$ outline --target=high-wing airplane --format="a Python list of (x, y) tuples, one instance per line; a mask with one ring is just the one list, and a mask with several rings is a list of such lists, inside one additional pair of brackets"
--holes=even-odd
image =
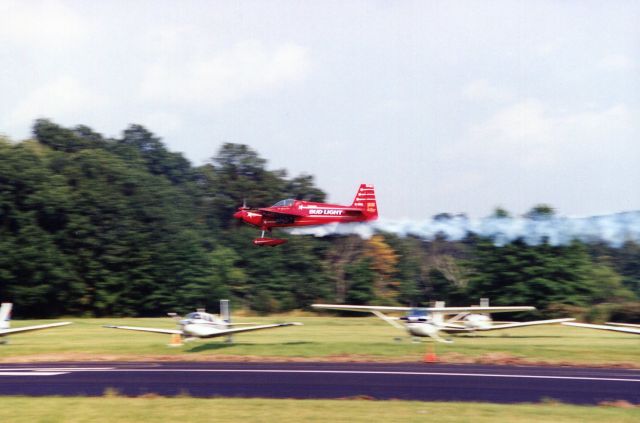
[[(0, 339), (10, 335), (50, 328), (72, 324), (69, 322), (62, 322), (31, 326), (27, 326), (16, 328), (10, 328), (10, 322), (11, 312), (13, 304), (11, 303), (2, 303), (0, 306)], [(6, 340), (0, 340), (0, 343), (6, 343)]]
[(253, 331), (282, 327), (302, 325), (301, 323), (295, 322), (279, 323), (249, 326), (252, 323), (231, 323), (228, 313), (223, 317), (205, 312), (204, 309), (199, 309), (195, 312), (190, 313), (183, 317), (173, 313), (168, 313), (168, 315), (174, 318), (177, 322), (178, 329), (149, 328), (145, 327), (107, 325), (103, 327), (109, 328), (158, 333), (162, 334), (179, 335), (181, 340), (189, 341), (198, 338), (228, 337), (234, 334)]
[[(487, 331), (507, 329), (519, 327), (549, 324), (565, 322), (575, 320), (570, 318), (520, 322), (494, 323), (489, 315), (493, 313), (527, 311), (535, 309), (535, 307), (525, 306), (490, 307), (487, 300), (483, 299), (480, 306), (462, 307), (445, 307), (444, 302), (436, 302), (435, 307), (397, 307), (319, 304), (311, 305), (315, 308), (323, 309), (370, 312), (396, 328), (406, 330), (410, 335), (418, 337), (430, 337), (436, 341), (448, 343), (453, 342), (440, 337), (439, 333), (471, 333), (477, 331)], [(404, 316), (399, 318), (388, 316), (383, 312), (409, 312)], [(401, 321), (404, 325), (397, 322)]]
[(262, 232), (260, 237), (253, 240), (254, 244), (260, 246), (275, 246), (285, 243), (286, 239), (265, 237), (265, 231), (269, 231), (273, 228), (288, 227), (314, 226), (332, 223), (340, 223), (363, 222), (377, 219), (378, 212), (374, 189), (373, 185), (361, 184), (351, 206), (312, 202), (292, 199), (282, 200), (270, 207), (253, 209), (245, 206), (240, 207), (233, 217), (253, 226), (260, 228)]
[(611, 322), (606, 322), (606, 325), (602, 325), (581, 323), (563, 323), (563, 325), (594, 329), (612, 331), (634, 334), (640, 335), (640, 324), (619, 323)]

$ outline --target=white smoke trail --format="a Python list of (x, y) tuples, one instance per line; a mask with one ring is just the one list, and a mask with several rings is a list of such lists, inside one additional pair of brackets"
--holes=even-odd
[(460, 241), (470, 233), (493, 239), (496, 245), (504, 245), (520, 238), (530, 245), (538, 245), (546, 241), (552, 245), (565, 245), (574, 240), (586, 242), (604, 242), (614, 247), (619, 247), (627, 241), (640, 242), (640, 211), (588, 217), (545, 217), (533, 219), (521, 217), (517, 218), (500, 218), (492, 217), (480, 219), (470, 219), (463, 216), (456, 216), (449, 218), (428, 219), (420, 221), (408, 220), (388, 220), (382, 219), (375, 222), (344, 224), (331, 224), (314, 227), (289, 229), (290, 233), (296, 235), (313, 235), (318, 237), (355, 234), (367, 239), (378, 232), (392, 233), (402, 237), (413, 236), (426, 240), (432, 240), (440, 236), (452, 241)]

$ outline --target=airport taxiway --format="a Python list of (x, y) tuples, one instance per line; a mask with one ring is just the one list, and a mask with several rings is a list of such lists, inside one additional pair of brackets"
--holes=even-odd
[(167, 396), (186, 394), (196, 397), (330, 398), (338, 398), (363, 396), (378, 399), (394, 399), (440, 401), (476, 401), (502, 403), (535, 402), (548, 399), (577, 404), (596, 404), (603, 401), (623, 400), (640, 404), (640, 370), (589, 368), (426, 364), (336, 363), (234, 363), (211, 362), (75, 363), (22, 364), (0, 364), (0, 395), (24, 395), (99, 396), (109, 389), (115, 389), (122, 395), (135, 396), (152, 393)]

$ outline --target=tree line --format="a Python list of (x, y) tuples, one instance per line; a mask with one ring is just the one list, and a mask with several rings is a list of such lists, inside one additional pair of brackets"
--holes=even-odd
[[(266, 206), (286, 197), (322, 202), (326, 196), (310, 175), (289, 176), (285, 170), (269, 170), (266, 161), (247, 145), (224, 143), (207, 164), (195, 167), (180, 153), (169, 151), (159, 137), (140, 125), (130, 125), (119, 138), (107, 138), (85, 126), (66, 128), (42, 118), (33, 124), (33, 139), (17, 142), (0, 137), (0, 300), (16, 302), (22, 316), (53, 317), (64, 315), (91, 316), (156, 316), (169, 311), (205, 307), (216, 310), (218, 298), (227, 297), (246, 308), (262, 314), (308, 308), (312, 302), (323, 301), (362, 304), (404, 304), (422, 306), (439, 299), (458, 305), (472, 305), (481, 297), (490, 297), (493, 304), (533, 304), (547, 315), (580, 314), (593, 321), (611, 318), (628, 321), (640, 321), (640, 245), (629, 241), (619, 248), (576, 241), (566, 246), (541, 245), (529, 246), (520, 239), (499, 248), (490, 240), (470, 234), (462, 241), (452, 242), (442, 238), (430, 241), (380, 232), (367, 240), (356, 236), (287, 236), (290, 242), (277, 248), (257, 248), (250, 243), (257, 229), (237, 224), (231, 215), (244, 201), (253, 206)], [(554, 213), (550, 206), (535, 206), (530, 213)], [(497, 208), (498, 217), (508, 212)]]

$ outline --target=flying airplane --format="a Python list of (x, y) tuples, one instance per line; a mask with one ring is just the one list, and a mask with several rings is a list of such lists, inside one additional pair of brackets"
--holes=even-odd
[(377, 219), (378, 212), (374, 189), (373, 185), (361, 184), (351, 205), (347, 206), (290, 199), (282, 200), (270, 207), (262, 208), (250, 208), (245, 205), (239, 208), (233, 217), (253, 226), (260, 228), (262, 232), (260, 237), (253, 240), (254, 244), (260, 246), (275, 246), (288, 242), (284, 239), (265, 237), (265, 231), (269, 231), (273, 228), (309, 226), (314, 226), (332, 223), (340, 223), (363, 222)]
[[(149, 328), (145, 327), (107, 325), (103, 327), (109, 328), (158, 333), (179, 336), (181, 340), (189, 341), (199, 338), (229, 337), (234, 334), (253, 331), (282, 327), (303, 325), (297, 322), (280, 323), (249, 326), (253, 323), (231, 323), (228, 308), (222, 305), (222, 302), (227, 300), (221, 300), (221, 309), (226, 316), (220, 316), (208, 313), (203, 309), (199, 309), (195, 312), (190, 313), (183, 317), (173, 313), (168, 313), (168, 315), (174, 318), (177, 322), (178, 329)], [(246, 326), (236, 328), (233, 326)], [(223, 310), (227, 310), (225, 314)]]
[[(445, 307), (445, 303), (440, 301), (436, 302), (435, 307), (399, 307), (375, 306), (317, 304), (313, 304), (313, 308), (365, 312), (370, 312), (396, 328), (405, 330), (411, 335), (417, 337), (430, 337), (439, 342), (449, 343), (453, 341), (441, 338), (439, 333), (472, 333), (478, 331), (487, 331), (507, 329), (519, 327), (559, 323), (575, 320), (570, 318), (520, 322), (494, 323), (488, 314), (503, 312), (513, 312), (534, 310), (536, 307), (524, 306), (490, 307), (487, 299), (482, 299), (480, 306), (462, 307)], [(383, 312), (409, 312), (404, 316), (399, 318), (388, 316)], [(402, 321), (404, 325), (397, 322)]]
[[(2, 303), (0, 306), (0, 339), (10, 335), (50, 328), (72, 324), (70, 322), (62, 322), (40, 325), (19, 327), (11, 329), (10, 326), (10, 317), (13, 304), (11, 303)], [(6, 343), (6, 339), (2, 339), (0, 343)]]
[(606, 325), (602, 325), (581, 323), (563, 323), (563, 325), (594, 329), (620, 332), (640, 335), (640, 324), (619, 323), (611, 322), (606, 322)]

